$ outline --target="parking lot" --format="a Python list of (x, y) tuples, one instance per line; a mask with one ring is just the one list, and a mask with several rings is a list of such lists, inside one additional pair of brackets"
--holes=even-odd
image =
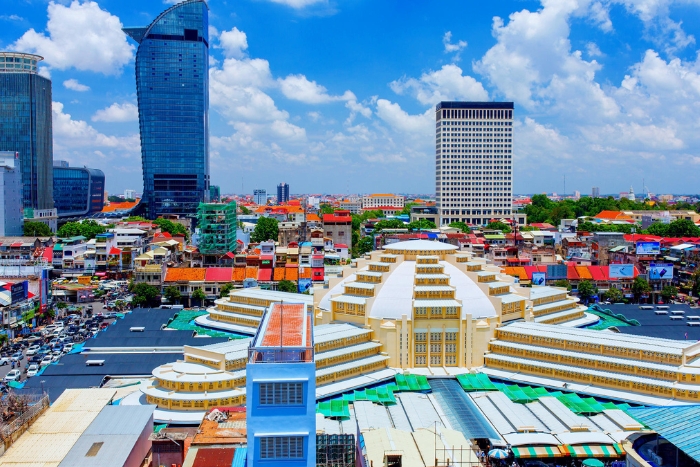
[[(36, 342), (29, 342), (30, 339), (25, 339), (21, 342), (25, 345), (21, 350), (23, 358), (14, 364), (15, 369), (19, 369), (21, 373), (19, 382), (27, 380), (27, 374), (26, 370), (30, 363), (27, 351), (30, 346), (35, 344), (47, 346), (52, 338), (44, 336), (40, 339), (34, 341)], [(71, 312), (72, 316), (79, 317), (81, 324), (85, 322), (88, 317), (86, 310), (87, 306), (92, 306), (92, 316), (104, 315), (113, 312), (106, 310), (102, 302), (93, 302), (95, 303), (84, 304), (81, 306), (86, 307), (80, 312)], [(5, 363), (4, 359), (0, 368), (0, 380), (4, 380), (5, 376), (14, 368), (11, 362)], [(81, 334), (77, 332), (70, 333), (65, 333), (61, 334), (62, 337), (72, 337), (75, 343), (79, 343)], [(115, 318), (109, 318), (99, 322), (95, 321), (98, 328), (102, 326), (111, 324)], [(7, 347), (3, 351), (3, 355), (9, 359), (14, 352)], [(42, 326), (37, 332), (47, 328)], [(63, 328), (67, 331), (70, 329), (66, 326)], [(92, 337), (84, 336), (88, 339)], [(87, 327), (92, 327), (88, 324)], [(40, 364), (39, 368), (43, 367)]]

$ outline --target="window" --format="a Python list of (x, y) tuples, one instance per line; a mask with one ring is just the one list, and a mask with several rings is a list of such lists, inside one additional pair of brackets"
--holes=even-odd
[(281, 436), (277, 437), (260, 437), (260, 459), (304, 459), (303, 445), (304, 438), (300, 436), (288, 437)]
[(303, 405), (303, 383), (261, 383), (259, 386), (259, 404), (268, 406), (277, 405), (282, 405), (286, 406), (295, 405)]

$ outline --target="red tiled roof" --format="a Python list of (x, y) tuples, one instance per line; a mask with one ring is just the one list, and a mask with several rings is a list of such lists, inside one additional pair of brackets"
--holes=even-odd
[(324, 214), (323, 217), (323, 223), (325, 224), (346, 223), (350, 223), (353, 221), (352, 220), (351, 216), (338, 216), (334, 214)]
[(22, 246), (22, 242), (15, 242), (10, 245), (10, 247), (20, 247)]
[(193, 463), (193, 467), (229, 467), (232, 465), (235, 454), (236, 448), (212, 447), (203, 446), (198, 449)]
[(211, 267), (206, 269), (205, 281), (212, 282), (231, 282), (233, 273), (233, 268), (227, 267)]
[(258, 276), (257, 280), (260, 281), (271, 281), (272, 279), (272, 275), (273, 271), (270, 267), (266, 269), (260, 269), (258, 272)]
[(338, 248), (348, 249), (348, 246), (346, 244), (342, 244), (338, 243), (340, 244), (336, 244), (333, 246), (337, 249)]
[(568, 266), (567, 269), (567, 279), (570, 280), (578, 280), (579, 276), (577, 270), (575, 266)]
[(603, 272), (602, 268), (599, 266), (588, 266), (587, 269), (593, 280), (598, 281), (602, 281), (606, 280), (606, 278), (607, 274)]
[(304, 330), (306, 323), (305, 308), (303, 304), (274, 304), (270, 313), (261, 343), (263, 346), (274, 347), (286, 346), (291, 347), (302, 347), (306, 343), (302, 341), (304, 334)]
[(524, 266), (525, 273), (527, 274), (527, 278), (528, 280), (532, 280), (532, 273), (535, 272), (539, 272), (536, 266)]

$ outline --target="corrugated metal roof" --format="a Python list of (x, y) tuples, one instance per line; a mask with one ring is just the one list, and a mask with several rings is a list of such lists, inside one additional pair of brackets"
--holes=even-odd
[(700, 404), (691, 406), (646, 408), (634, 408), (628, 409), (631, 415), (662, 436), (696, 461), (700, 463), (700, 438), (698, 434), (698, 426), (700, 426)]

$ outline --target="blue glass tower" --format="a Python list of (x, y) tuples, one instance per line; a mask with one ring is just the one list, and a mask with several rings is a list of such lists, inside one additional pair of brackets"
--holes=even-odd
[(102, 211), (104, 204), (105, 175), (101, 170), (79, 167), (70, 167), (66, 161), (55, 161), (53, 169), (54, 203), (59, 217), (89, 216)]
[(208, 6), (204, 0), (186, 0), (164, 11), (148, 27), (125, 28), (124, 32), (139, 43), (135, 65), (144, 185), (143, 200), (147, 217), (153, 219), (163, 214), (196, 215), (198, 204), (209, 199), (208, 112), (209, 108), (208, 71)]
[(22, 177), (22, 193), (24, 208), (49, 209), (53, 208), (53, 162), (52, 139), (52, 92), (51, 81), (37, 74), (37, 64), (44, 58), (35, 55), (11, 52), (0, 52), (0, 151), (8, 151), (19, 154)]

